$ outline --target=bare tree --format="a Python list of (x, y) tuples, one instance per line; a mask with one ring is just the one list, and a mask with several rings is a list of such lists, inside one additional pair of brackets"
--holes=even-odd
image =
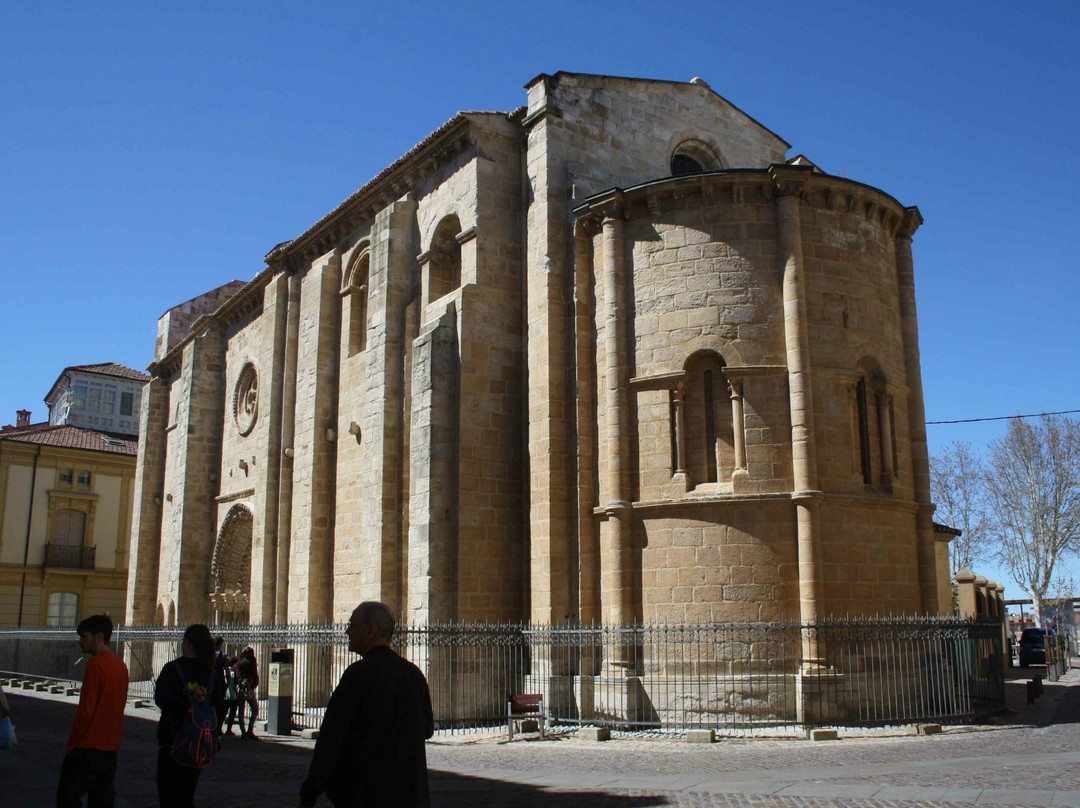
[(1062, 572), (1058, 564), (1080, 548), (1080, 423), (1061, 416), (1044, 415), (1036, 424), (1016, 418), (1010, 421), (1006, 435), (991, 444), (986, 480), (991, 519), (991, 534), (998, 544), (998, 554), (1017, 584), (1032, 596), (1036, 624), (1042, 625), (1043, 600)]
[(961, 531), (962, 535), (950, 542), (950, 562), (953, 575), (961, 569), (972, 569), (977, 562), (988, 559), (993, 553), (989, 538), (985, 499), (985, 469), (979, 457), (972, 453), (970, 443), (955, 441), (946, 447), (942, 453), (930, 456), (930, 474), (933, 499), (937, 507), (935, 513), (937, 520)]

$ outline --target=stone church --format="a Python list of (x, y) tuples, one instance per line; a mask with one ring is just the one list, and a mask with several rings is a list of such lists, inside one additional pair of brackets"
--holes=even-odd
[(559, 72), (529, 81), (526, 105), (512, 112), (460, 112), (298, 236), (270, 250), (263, 271), (175, 307), (162, 317), (142, 407), (127, 607), (130, 624), (181, 624), (197, 620), (263, 623), (341, 621), (361, 599), (383, 599), (409, 621), (631, 622), (806, 621), (840, 615), (936, 614), (949, 606), (946, 532), (932, 522), (911, 242), (922, 217), (882, 190), (827, 174), (699, 79), (684, 83)]

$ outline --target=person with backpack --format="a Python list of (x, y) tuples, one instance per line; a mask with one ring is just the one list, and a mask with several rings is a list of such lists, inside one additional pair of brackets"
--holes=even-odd
[(220, 730), (224, 715), (225, 684), (220, 669), (215, 666), (215, 648), (213, 636), (204, 624), (192, 624), (185, 630), (181, 647), (182, 655), (164, 666), (156, 680), (155, 701), (161, 712), (158, 728), (157, 786), (161, 808), (194, 808), (194, 794), (202, 768), (212, 761), (220, 743)]
[[(253, 729), (257, 716), (258, 709), (257, 690), (259, 683), (257, 663), (254, 649), (249, 646), (243, 649), (236, 667), (238, 682), (237, 693), (239, 701), (239, 722), (242, 739), (256, 739)], [(244, 729), (245, 711), (245, 704), (250, 710), (247, 729)]]

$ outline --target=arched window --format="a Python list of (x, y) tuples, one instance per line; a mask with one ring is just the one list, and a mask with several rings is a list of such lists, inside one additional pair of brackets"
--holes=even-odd
[(78, 622), (79, 596), (76, 592), (54, 592), (49, 595), (47, 606), (46, 626), (75, 626)]
[(347, 356), (353, 356), (366, 348), (367, 322), (369, 283), (370, 253), (365, 250), (354, 262), (346, 276), (342, 291), (342, 295), (347, 297), (347, 306), (343, 310), (348, 312), (348, 320), (347, 331), (348, 335)]
[(713, 149), (701, 141), (692, 139), (681, 142), (675, 149), (670, 160), (670, 168), (672, 176), (680, 176), (702, 172), (719, 170), (723, 168), (722, 162)]
[(893, 429), (892, 398), (889, 392), (886, 378), (879, 364), (875, 360), (867, 358), (860, 361), (858, 369), (859, 375), (854, 388), (854, 404), (853, 423), (856, 427), (858, 454), (858, 465), (864, 485), (877, 487), (887, 492), (891, 491), (896, 471), (896, 437)]
[(735, 467), (734, 438), (731, 407), (729, 402), (728, 383), (724, 371), (725, 363), (719, 355), (711, 351), (704, 351), (691, 357), (685, 365), (684, 400), (686, 431), (686, 456), (685, 468), (692, 486), (730, 480)]
[(433, 302), (461, 286), (461, 247), (456, 238), (461, 232), (460, 221), (456, 215), (450, 215), (443, 219), (436, 228), (429, 252), (429, 302)]

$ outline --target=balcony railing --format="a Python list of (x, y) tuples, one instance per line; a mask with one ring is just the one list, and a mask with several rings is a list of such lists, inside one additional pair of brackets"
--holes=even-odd
[(95, 565), (95, 547), (86, 547), (51, 543), (44, 546), (44, 567), (58, 567), (84, 569), (93, 569)]

